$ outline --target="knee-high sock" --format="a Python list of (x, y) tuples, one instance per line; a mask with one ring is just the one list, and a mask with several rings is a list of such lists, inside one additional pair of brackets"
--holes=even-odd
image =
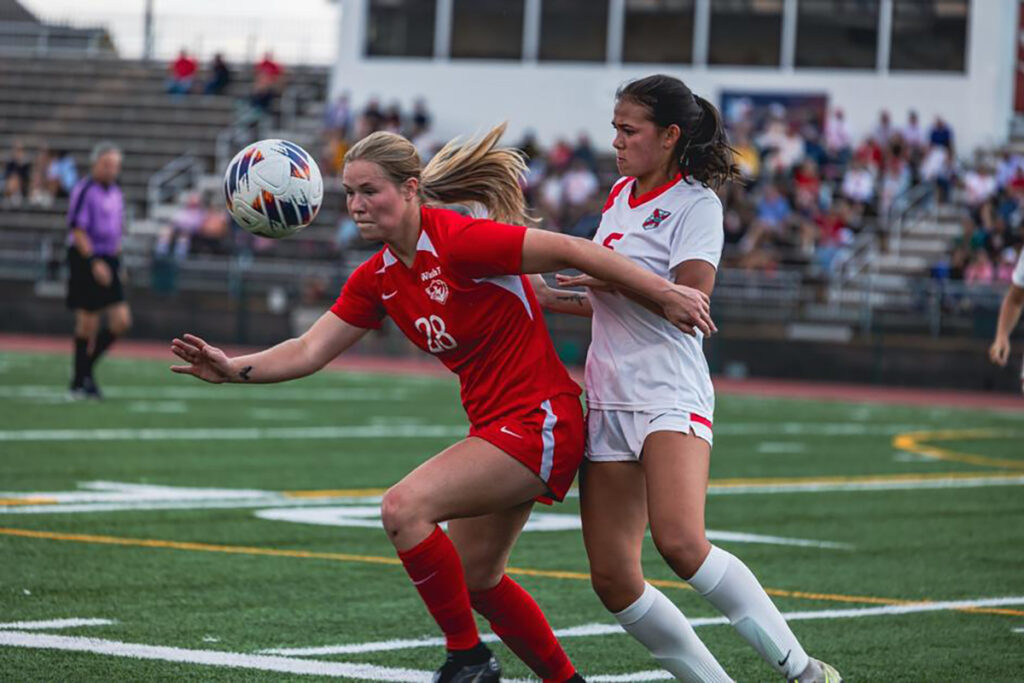
[(438, 526), (426, 539), (412, 548), (397, 552), (409, 576), (431, 614), (445, 635), (448, 650), (463, 650), (471, 648), (480, 642), (469, 600), (469, 595), (460, 558), (449, 538)]
[(574, 675), (575, 669), (554, 635), (544, 615), (530, 594), (506, 575), (495, 587), (482, 591), (474, 591), (470, 593), (472, 607), (489, 621), (492, 629), (511, 650), (539, 676), (546, 682), (562, 683)]
[(79, 387), (81, 386), (91, 367), (90, 356), (88, 351), (89, 339), (75, 336), (74, 341), (74, 364), (73, 385)]
[(614, 615), (625, 630), (648, 649), (656, 661), (679, 680), (691, 683), (724, 683), (732, 680), (700, 639), (681, 611), (655, 587), (645, 583), (644, 592), (632, 605)]
[(91, 375), (93, 367), (103, 353), (116, 341), (117, 337), (108, 330), (104, 328), (98, 335), (92, 352), (89, 357), (89, 362), (87, 374)]
[(733, 626), (774, 670), (788, 678), (794, 678), (803, 672), (810, 660), (781, 614), (752, 573), (742, 561), (726, 551), (712, 545), (710, 553), (696, 573), (689, 580), (690, 585), (728, 618)]

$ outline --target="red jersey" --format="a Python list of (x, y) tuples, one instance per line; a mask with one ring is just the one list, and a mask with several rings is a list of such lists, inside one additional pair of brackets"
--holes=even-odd
[(343, 320), (360, 328), (379, 328), (383, 318), (389, 315), (406, 336), (423, 350), (435, 355), (460, 378), (462, 403), (472, 425), (478, 427), (514, 413), (536, 410), (543, 401), (567, 392), (576, 396), (581, 392), (557, 357), (532, 288), (521, 272), (522, 249), (526, 228), (462, 216), (452, 210), (421, 208), (421, 231), (412, 268), (407, 268), (386, 246), (354, 271), (331, 310)]

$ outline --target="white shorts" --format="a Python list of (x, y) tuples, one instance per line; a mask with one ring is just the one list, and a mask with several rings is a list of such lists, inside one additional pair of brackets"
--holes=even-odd
[(587, 440), (585, 456), (590, 461), (639, 461), (645, 440), (652, 432), (665, 431), (693, 434), (713, 445), (712, 421), (695, 413), (680, 411), (665, 411), (649, 412), (589, 409), (587, 416)]

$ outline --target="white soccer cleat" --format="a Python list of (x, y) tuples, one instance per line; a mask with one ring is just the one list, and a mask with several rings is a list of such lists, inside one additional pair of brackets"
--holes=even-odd
[(842, 683), (842, 677), (836, 669), (830, 665), (819, 660), (811, 658), (807, 667), (801, 675), (793, 679), (791, 683)]

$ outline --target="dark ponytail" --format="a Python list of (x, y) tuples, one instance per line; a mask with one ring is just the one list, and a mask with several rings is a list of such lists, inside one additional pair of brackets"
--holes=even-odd
[(696, 95), (680, 80), (670, 76), (659, 74), (628, 82), (616, 91), (616, 100), (632, 101), (646, 108), (652, 121), (662, 129), (674, 124), (680, 128), (681, 134), (674, 153), (674, 159), (683, 174), (715, 188), (740, 177), (739, 169), (733, 162), (733, 149), (729, 144), (719, 111), (708, 100)]

